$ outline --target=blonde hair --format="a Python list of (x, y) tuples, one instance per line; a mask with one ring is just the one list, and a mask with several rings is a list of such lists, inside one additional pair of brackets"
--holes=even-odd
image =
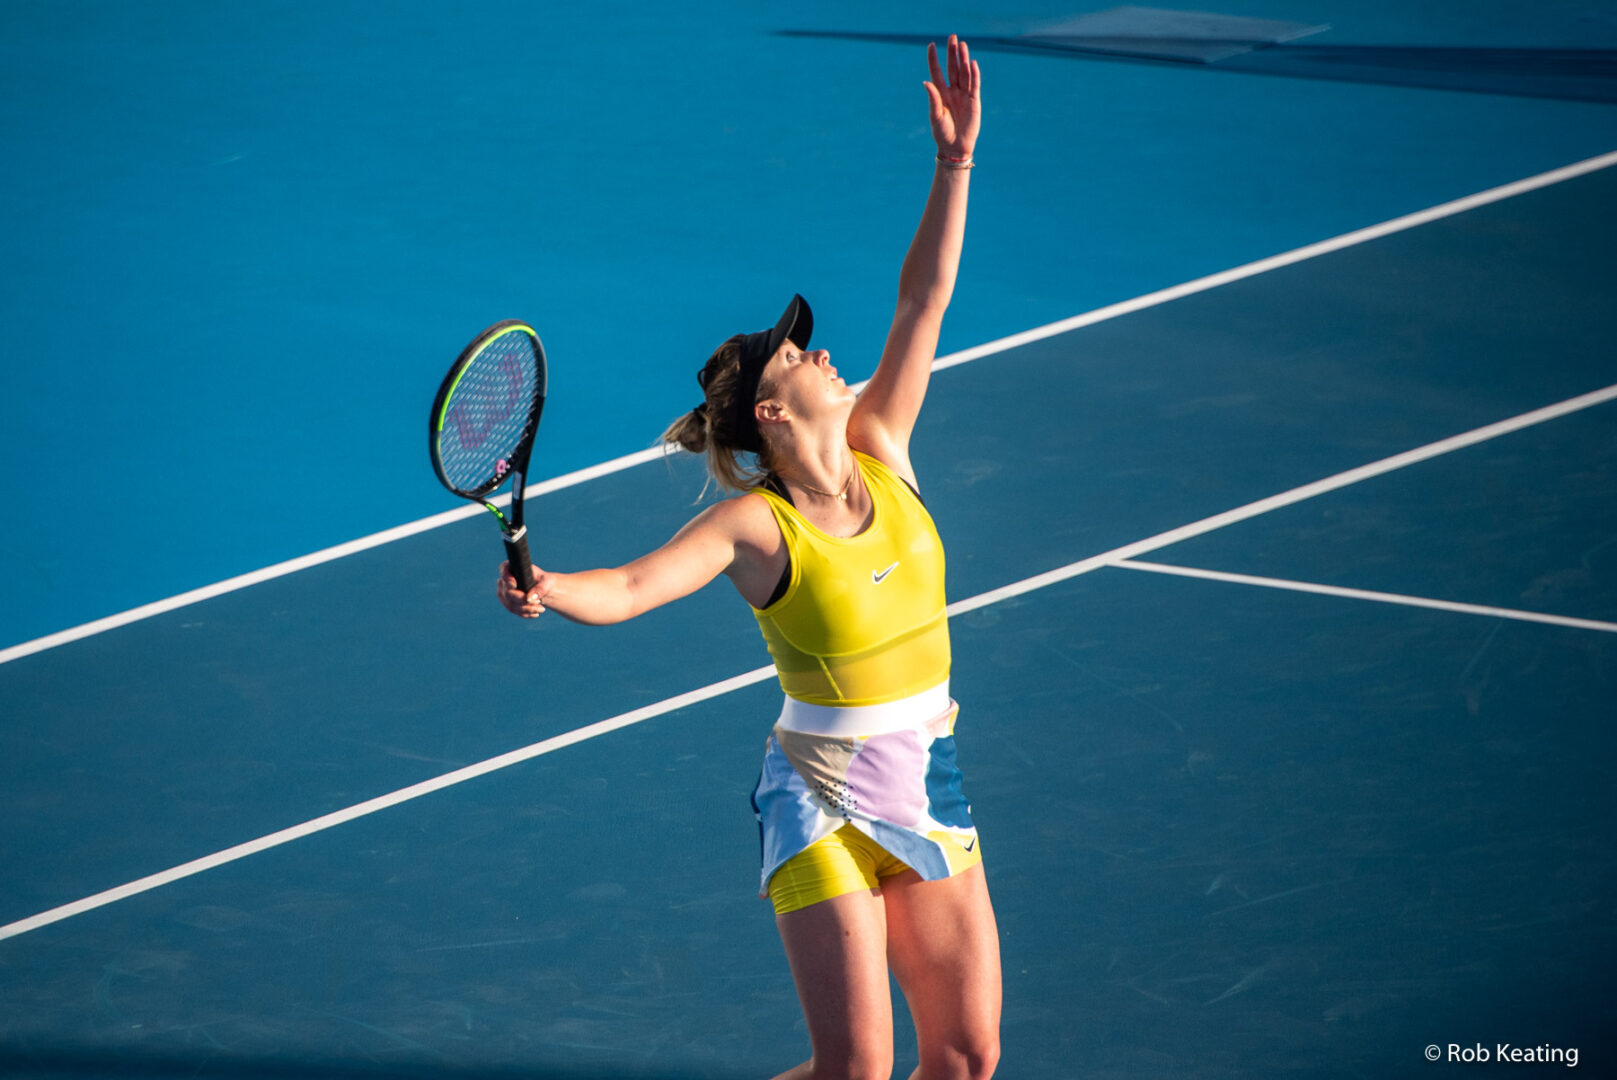
[[(767, 443), (756, 455), (756, 464), (749, 467), (741, 456), (750, 453), (735, 445), (734, 438), (726, 430), (726, 418), (732, 416), (741, 382), (741, 336), (728, 340), (715, 351), (704, 366), (701, 379), (705, 396), (704, 406), (686, 413), (670, 424), (661, 437), (663, 444), (675, 445), (691, 453), (705, 454), (708, 477), (726, 491), (743, 492), (762, 484), (771, 472)], [(761, 381), (757, 392), (760, 399), (771, 394), (773, 389)]]

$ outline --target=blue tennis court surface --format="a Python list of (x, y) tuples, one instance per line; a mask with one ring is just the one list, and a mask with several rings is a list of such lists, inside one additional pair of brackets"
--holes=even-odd
[[(1426, 1059), (1427, 1046), (1552, 1048), (1598, 1076), (1615, 1060), (1617, 624), (1617, 173), (1607, 159), (1470, 207), (983, 354), (937, 373), (914, 448), (921, 484), (947, 546), (961, 754), (1003, 937), (1005, 1078), (1475, 1075), (1487, 1066)], [(556, 369), (534, 471), (552, 476), (639, 449), (697, 393), (691, 374), (715, 338), (799, 288), (850, 374), (883, 333), (893, 278), (923, 193), (903, 65), (913, 47), (847, 36), (948, 31), (922, 6), (817, 11), (812, 25), (749, 13), (625, 9), (612, 21), (482, 4), (457, 15), (411, 8), (380, 24), (338, 4), (323, 36), (310, 9), (13, 12), (4, 52), (10, 88), (40, 71), (50, 43), (94, 62), (4, 107), (4, 138), (38, 165), (4, 179), (19, 219), (8, 252), (34, 268), (5, 301), (15, 357), (61, 340), (63, 315), (88, 298), (118, 348), (74, 348), (14, 374), (20, 417), (7, 451), (5, 647), (443, 509), (418, 430), (437, 376), (470, 331), (512, 313), (539, 324)], [(750, 791), (779, 698), (751, 617), (722, 584), (617, 628), (512, 620), (490, 596), (500, 549), (488, 520), (468, 518), (0, 662), (0, 1074), (36, 1077), (759, 1077), (803, 1060), (808, 1038), (758, 877)], [(1612, 151), (1617, 114), (1590, 96), (1191, 68), (1156, 61), (1037, 56), (1010, 49), (982, 54), (989, 109), (965, 264), (943, 344), (960, 350)], [(684, 456), (609, 471), (529, 500), (536, 560), (563, 570), (624, 561), (661, 542), (694, 512), (700, 464)], [(1488, 49), (1617, 46), (1617, 14), (1551, 4), (1530, 24), (1500, 3), (1468, 15), (1268, 4), (1238, 14), (1333, 28), (1305, 42)], [(107, 478), (108, 582), (84, 580), (85, 524), (55, 520), (29, 477), (51, 456), (80, 460), (89, 437), (100, 460), (69, 496)], [(682, 55), (708, 78), (681, 133), (625, 127), (657, 57)], [(488, 129), (573, 152), (470, 182), (442, 165)], [(945, 13), (1005, 38), (1079, 10)], [(544, 36), (533, 63), (488, 64), (473, 31)], [(743, 262), (736, 255), (794, 205), (821, 224)], [(56, 120), (103, 123), (98, 169), (77, 170)], [(758, 133), (790, 109), (804, 146), (763, 152)], [(65, 374), (86, 386), (77, 408), (50, 389)], [(247, 55), (216, 47), (249, 30), (266, 46)], [(897, 1076), (914, 1067), (912, 1033), (900, 1028)], [(569, 107), (533, 97), (565, 83)]]

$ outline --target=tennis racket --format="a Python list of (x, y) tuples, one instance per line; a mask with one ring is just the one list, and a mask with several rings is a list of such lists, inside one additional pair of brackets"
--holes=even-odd
[[(453, 493), (480, 503), (499, 521), (512, 574), (524, 591), (533, 587), (534, 579), (523, 517), (525, 476), (547, 389), (546, 355), (534, 329), (517, 320), (504, 320), (484, 330), (459, 355), (437, 392), (430, 418), (430, 451), (433, 468), (440, 481)], [(510, 478), (514, 480), (509, 517), (488, 498)]]

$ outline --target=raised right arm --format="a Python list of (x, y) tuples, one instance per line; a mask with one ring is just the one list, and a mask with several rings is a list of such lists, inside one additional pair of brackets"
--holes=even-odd
[(497, 593), (503, 605), (513, 613), (532, 618), (549, 609), (575, 622), (599, 626), (620, 622), (693, 593), (722, 573), (729, 575), (744, 598), (761, 603), (783, 568), (785, 556), (778, 530), (761, 498), (731, 498), (704, 510), (663, 546), (623, 566), (570, 573), (550, 572), (534, 567), (535, 585), (525, 596), (506, 566), (502, 566)]

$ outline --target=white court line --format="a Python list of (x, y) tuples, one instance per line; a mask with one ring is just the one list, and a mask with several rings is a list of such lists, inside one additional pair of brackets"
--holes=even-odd
[(1334, 237), (1172, 287), (1164, 289), (939, 358), (933, 365), (934, 371), (1167, 302), (1373, 240), (1616, 165), (1617, 150), (1576, 163)]
[(1296, 581), (1216, 571), (1123, 559), (1110, 562), (1111, 566), (1185, 577), (1387, 603), (1462, 613), (1497, 617), (1567, 627), (1617, 633), (1617, 623), (1504, 608)]
[(766, 680), (774, 676), (774, 666), (766, 666), (605, 720), (599, 721), (308, 821), (1, 927), (0, 939), (10, 938), (170, 883), (466, 781), (642, 721)]
[(1128, 559), (1325, 493), (1589, 407), (1617, 399), (1617, 383), (1607, 387), (1352, 469), (1124, 546), (974, 597), (950, 606), (951, 615), (969, 611), (1064, 580), (1123, 559)]
[[(950, 354), (936, 359), (931, 370), (941, 370), (1280, 268), (1617, 165), (1617, 150), (1342, 235)], [(482, 512), (479, 506), (470, 505), (399, 526), (1, 649), (1, 664), (458, 521)], [(654, 447), (527, 486), (523, 497), (531, 498), (621, 471), (661, 457), (666, 451)], [(509, 495), (494, 501), (506, 506)]]
[[(0, 941), (36, 929), (442, 789), (648, 719), (769, 679), (775, 671), (770, 665), (597, 722), (332, 813), (0, 927)], [(949, 605), (947, 611), (951, 617), (1039, 589), (1215, 529), (1497, 436), (1617, 398), (1616, 385), (1412, 450), (1267, 498)]]
[[(487, 512), (480, 504), (469, 504), (234, 577), (28, 641), (0, 650), (1, 664), (219, 596)], [(525, 488), (525, 499), (579, 484), (661, 457), (663, 450), (652, 448), (539, 482)], [(510, 505), (509, 492), (490, 501), (501, 507)]]

